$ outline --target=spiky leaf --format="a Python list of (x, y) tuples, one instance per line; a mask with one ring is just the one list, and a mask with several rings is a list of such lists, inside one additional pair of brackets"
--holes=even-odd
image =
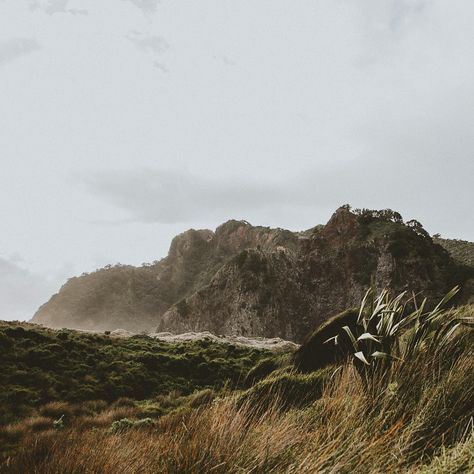
[(380, 337), (377, 337), (367, 332), (365, 333), (364, 333), (356, 339), (359, 341), (367, 340), (371, 340), (377, 343), (380, 343)]
[(365, 364), (369, 366), (370, 366), (370, 364), (366, 358), (363, 352), (361, 351), (354, 353), (354, 356)]

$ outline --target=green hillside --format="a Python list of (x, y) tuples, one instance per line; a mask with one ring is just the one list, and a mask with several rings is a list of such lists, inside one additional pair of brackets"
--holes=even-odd
[(446, 239), (439, 237), (435, 236), (433, 240), (437, 243), (443, 246), (455, 260), (461, 264), (469, 266), (474, 268), (474, 243), (468, 241), (456, 239)]
[[(378, 363), (375, 357), (366, 367), (356, 355), (345, 359), (330, 357), (320, 358), (322, 352), (334, 350), (323, 341), (304, 353), (320, 360), (319, 369), (308, 372), (299, 372), (290, 353), (279, 355), (205, 340), (186, 343), (162, 343), (145, 336), (118, 338), (103, 334), (89, 334), (65, 330), (54, 331), (27, 324), (2, 323), (0, 327), (1, 365), (0, 474), (46, 474), (185, 473), (332, 473), (377, 474), (384, 472), (416, 474), (469, 473), (474, 465), (472, 419), (474, 415), (474, 318), (474, 306), (465, 306), (456, 310), (426, 313), (421, 308), (412, 326), (400, 326), (395, 340), (390, 336), (385, 347), (396, 357)], [(377, 342), (361, 337), (358, 349), (364, 351)], [(410, 316), (392, 300), (389, 304), (402, 319)], [(381, 338), (385, 330), (383, 324), (377, 328)], [(435, 323), (428, 322), (430, 314), (436, 316)], [(373, 314), (384, 315), (380, 306)], [(409, 340), (419, 341), (412, 349)]]
[(81, 402), (92, 400), (104, 400), (107, 404), (124, 396), (138, 400), (148, 399), (173, 392), (183, 395), (188, 395), (199, 389), (208, 388), (218, 389), (227, 383), (233, 387), (243, 383), (246, 373), (257, 363), (268, 356), (269, 352), (203, 340), (174, 343), (158, 341), (145, 336), (136, 336), (128, 338), (119, 338), (101, 334), (91, 334), (68, 330), (55, 331), (28, 324), (0, 322), (0, 422), (9, 421), (43, 404), (56, 401)]

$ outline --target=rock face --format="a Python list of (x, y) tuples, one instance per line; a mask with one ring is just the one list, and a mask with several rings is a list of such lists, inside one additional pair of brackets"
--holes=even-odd
[(443, 248), (435, 244), (427, 234), (400, 222), (367, 214), (358, 215), (345, 208), (340, 208), (323, 228), (313, 230), (309, 235), (301, 236), (296, 251), (287, 249), (246, 250), (224, 265), (207, 286), (170, 308), (161, 319), (157, 329), (179, 332), (205, 330), (220, 334), (262, 335), (300, 341), (329, 317), (346, 309), (357, 306), (368, 287), (374, 284), (377, 289), (390, 288), (396, 293), (408, 289), (422, 293), (434, 302), (456, 283), (456, 266)]
[(163, 315), (158, 326), (159, 331), (169, 330), (175, 332), (199, 331), (204, 328), (216, 334), (236, 334), (247, 336), (284, 337), (291, 340), (298, 340), (297, 327), (307, 309), (306, 301), (300, 287), (299, 270), (296, 253), (283, 249), (265, 251), (258, 249), (247, 249), (232, 259), (221, 268), (208, 284), (189, 297), (180, 301)]
[(215, 230), (191, 230), (175, 237), (166, 258), (152, 265), (139, 268), (124, 266), (107, 268), (69, 281), (51, 300), (40, 308), (32, 321), (56, 327), (87, 329), (113, 330), (120, 327), (130, 331), (153, 330), (179, 333), (209, 331), (215, 334), (273, 337), (299, 341), (329, 317), (358, 304), (367, 288), (372, 284), (379, 288), (388, 287), (397, 292), (406, 289), (421, 292), (431, 300), (436, 301), (455, 284), (462, 283), (469, 277), (441, 246), (435, 243), (417, 222), (403, 223), (399, 214), (386, 211), (368, 211), (352, 212), (345, 206), (336, 211), (328, 223), (300, 233), (262, 227), (254, 227), (244, 221), (229, 221)]

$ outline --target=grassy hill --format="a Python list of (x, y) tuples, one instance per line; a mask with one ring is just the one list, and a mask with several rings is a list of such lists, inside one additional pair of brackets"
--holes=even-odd
[(461, 264), (471, 267), (474, 267), (474, 243), (468, 241), (456, 239), (446, 239), (439, 237), (435, 236), (433, 239), (435, 243), (437, 243), (444, 247), (455, 260)]
[[(451, 321), (465, 321), (467, 325), (443, 332), (443, 340), (435, 345), (430, 338), (420, 345), (415, 355), (365, 369), (355, 358), (333, 362), (313, 372), (302, 373), (295, 369), (291, 354), (276, 355), (263, 351), (203, 340), (184, 343), (163, 343), (144, 336), (122, 338), (64, 330), (54, 331), (27, 324), (2, 323), (0, 327), (1, 366), (0, 473), (18, 474), (30, 472), (38, 474), (83, 473), (218, 473), (267, 472), (330, 473), (339, 472), (373, 474), (382, 472), (415, 473), (468, 473), (473, 469), (474, 365), (474, 332), (471, 328), (474, 306), (466, 306), (455, 311), (440, 313)], [(403, 331), (400, 348), (404, 347), (411, 334), (409, 328)], [(321, 350), (332, 350), (324, 343)]]
[(219, 389), (226, 383), (233, 387), (241, 386), (248, 371), (261, 360), (270, 356), (268, 352), (244, 347), (218, 343), (206, 340), (172, 343), (155, 340), (146, 336), (119, 338), (103, 334), (92, 334), (68, 330), (51, 330), (31, 324), (0, 322), (0, 422), (13, 421), (17, 417), (27, 415), (33, 409), (50, 402), (60, 401), (76, 403), (100, 399), (109, 404), (122, 397), (141, 400), (171, 393), (186, 395), (205, 388)]

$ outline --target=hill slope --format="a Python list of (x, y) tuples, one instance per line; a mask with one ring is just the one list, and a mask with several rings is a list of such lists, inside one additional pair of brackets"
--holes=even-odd
[[(142, 473), (213, 472), (224, 474), (241, 472), (310, 473), (348, 472), (357, 474), (400, 473), (469, 473), (473, 467), (472, 419), (474, 415), (474, 330), (462, 325), (438, 346), (420, 343), (414, 357), (392, 359), (389, 368), (373, 364), (369, 371), (361, 372), (357, 360), (333, 363), (315, 372), (303, 373), (294, 370), (291, 354), (275, 355), (262, 351), (206, 341), (166, 344), (145, 336), (122, 338), (64, 330), (56, 331), (25, 324), (0, 323), (0, 473), (97, 473), (138, 472)], [(460, 309), (459, 317), (472, 318), (473, 306)]]
[(456, 239), (445, 239), (438, 236), (433, 236), (433, 241), (439, 244), (445, 248), (449, 252), (453, 259), (462, 264), (470, 267), (474, 267), (474, 243), (468, 241)]
[(80, 402), (99, 399), (111, 402), (121, 397), (137, 399), (151, 398), (174, 391), (186, 396), (198, 389), (209, 387), (218, 388), (229, 382), (232, 387), (242, 383), (246, 374), (257, 362), (270, 356), (271, 352), (250, 347), (217, 342), (209, 339), (168, 342), (144, 336), (121, 337), (99, 334), (91, 334), (69, 330), (51, 330), (27, 323), (0, 322), (0, 364), (2, 371), (0, 382), (0, 425), (5, 421), (17, 417), (38, 405), (54, 401)]

